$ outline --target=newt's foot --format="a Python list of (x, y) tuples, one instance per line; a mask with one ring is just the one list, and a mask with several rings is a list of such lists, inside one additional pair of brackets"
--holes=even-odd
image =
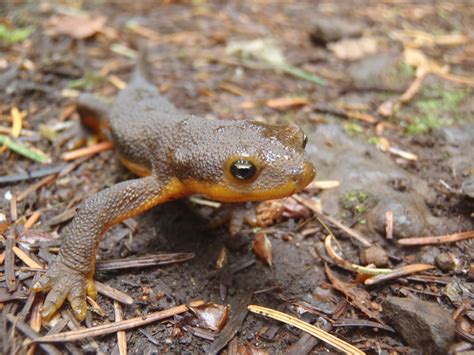
[(50, 266), (46, 274), (40, 278), (40, 280), (34, 284), (32, 288), (34, 292), (49, 291), (41, 310), (42, 319), (49, 320), (62, 305), (67, 298), (75, 316), (79, 320), (85, 319), (87, 310), (86, 298), (86, 294), (95, 299), (96, 294), (92, 277), (88, 277), (81, 273), (68, 267), (61, 260), (59, 256)]

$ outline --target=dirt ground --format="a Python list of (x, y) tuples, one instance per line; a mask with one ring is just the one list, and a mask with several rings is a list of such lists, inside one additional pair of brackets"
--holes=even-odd
[[(153, 84), (180, 109), (211, 119), (243, 119), (277, 123), (295, 122), (305, 130), (309, 140), (306, 150), (317, 169), (317, 182), (297, 196), (257, 207), (273, 218), (255, 227), (244, 225), (239, 234), (231, 236), (226, 226), (211, 228), (209, 220), (220, 211), (202, 199), (169, 203), (111, 228), (100, 245), (98, 262), (116, 259), (128, 262), (126, 269), (97, 271), (95, 279), (132, 297), (133, 305), (122, 304), (125, 320), (199, 300), (229, 307), (229, 319), (220, 332), (190, 311), (126, 331), (128, 353), (195, 353), (212, 352), (252, 354), (287, 352), (297, 354), (329, 352), (335, 349), (295, 328), (247, 311), (248, 304), (259, 305), (286, 313), (323, 328), (364, 352), (377, 354), (460, 353), (473, 352), (474, 300), (473, 230), (474, 224), (474, 1), (246, 1), (46, 1), (36, 2), (8, 1), (0, 3), (0, 137), (8, 137), (28, 148), (29, 157), (4, 139), (0, 151), (0, 309), (2, 313), (1, 338), (3, 353), (106, 353), (119, 353), (117, 333), (39, 348), (28, 342), (34, 336), (21, 328), (23, 323), (41, 335), (116, 322), (113, 298), (99, 294), (96, 302), (105, 313), (91, 312), (80, 326), (72, 320), (67, 306), (51, 324), (38, 322), (38, 310), (43, 298), (27, 292), (38, 272), (12, 249), (16, 246), (41, 267), (56, 253), (61, 232), (80, 203), (99, 190), (133, 177), (108, 149), (65, 162), (64, 153), (86, 146), (97, 146), (97, 138), (81, 129), (74, 103), (79, 93), (90, 92), (112, 100), (131, 75), (140, 42), (148, 46)], [(194, 253), (189, 261), (135, 268), (132, 258), (165, 253)], [(355, 269), (353, 265), (413, 271), (367, 286), (367, 269)], [(325, 236), (332, 233), (337, 256), (332, 255)], [(442, 236), (438, 244), (408, 238)], [(260, 237), (272, 244), (254, 253)], [(9, 284), (8, 276), (12, 269), (16, 285)], [(218, 268), (224, 252), (228, 258)]]

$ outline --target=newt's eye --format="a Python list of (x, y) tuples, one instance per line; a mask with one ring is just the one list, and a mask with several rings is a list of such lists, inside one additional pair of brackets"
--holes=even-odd
[(303, 145), (302, 143), (303, 150), (306, 146), (308, 141), (307, 135), (303, 133)]
[(233, 176), (234, 177), (239, 180), (247, 180), (252, 179), (255, 175), (257, 171), (257, 169), (254, 164), (247, 160), (243, 159), (240, 159), (232, 163), (230, 167), (230, 171)]

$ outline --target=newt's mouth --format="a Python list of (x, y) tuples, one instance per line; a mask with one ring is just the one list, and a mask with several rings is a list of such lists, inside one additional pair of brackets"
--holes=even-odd
[(310, 162), (306, 162), (304, 166), (303, 174), (299, 176), (298, 189), (294, 192), (299, 192), (301, 191), (313, 181), (316, 176), (316, 171), (314, 165)]
[(202, 194), (213, 200), (223, 202), (235, 202), (258, 201), (282, 198), (290, 196), (295, 193), (302, 191), (308, 184), (312, 182), (316, 175), (315, 169), (312, 163), (306, 162), (304, 166), (303, 173), (296, 176), (284, 184), (266, 189), (242, 192), (237, 192), (231, 189), (225, 183), (214, 183), (201, 181), (190, 179), (183, 181), (183, 185), (188, 189), (188, 194)]

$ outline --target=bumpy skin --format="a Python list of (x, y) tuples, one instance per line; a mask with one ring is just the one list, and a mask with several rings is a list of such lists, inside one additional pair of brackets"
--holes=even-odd
[[(63, 242), (59, 254), (46, 273), (32, 288), (36, 291), (49, 291), (42, 309), (42, 318), (49, 319), (67, 298), (77, 318), (83, 320), (86, 314), (86, 293), (94, 298), (93, 278), (97, 248), (101, 237), (109, 227), (125, 219), (143, 212), (158, 204), (193, 194), (203, 194), (215, 200), (230, 202), (253, 201), (285, 197), (301, 190), (313, 180), (315, 173), (313, 165), (307, 160), (304, 150), (304, 134), (296, 125), (268, 125), (256, 122), (224, 120), (209, 120), (179, 111), (146, 80), (139, 70), (127, 88), (120, 93), (108, 112), (105, 105), (89, 98), (79, 100), (78, 110), (85, 121), (91, 116), (101, 116), (98, 127), (110, 126), (110, 132), (121, 161), (141, 178), (119, 183), (92, 196), (81, 205), (75, 218), (63, 231)], [(230, 173), (230, 165), (238, 159), (245, 159), (252, 162), (257, 170), (255, 177), (245, 181), (238, 180)]]

